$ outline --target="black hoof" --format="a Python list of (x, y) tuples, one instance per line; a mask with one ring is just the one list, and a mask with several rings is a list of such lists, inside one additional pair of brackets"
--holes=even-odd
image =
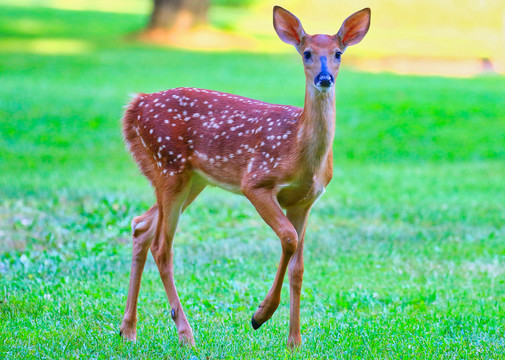
[(251, 324), (254, 330), (256, 330), (263, 324), (259, 324), (254, 318), (254, 313), (251, 319)]
[(123, 331), (119, 330), (119, 335), (122, 336), (122, 332)]

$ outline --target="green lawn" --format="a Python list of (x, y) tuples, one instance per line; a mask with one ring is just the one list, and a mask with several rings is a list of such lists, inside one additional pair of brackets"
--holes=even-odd
[(303, 73), (298, 56), (228, 53), (196, 53), (138, 45), (124, 40), (124, 35), (142, 26), (144, 17), (133, 15), (0, 6), (0, 358), (191, 358), (205, 359), (348, 358), (413, 358), (496, 359), (505, 357), (505, 129), (505, 78), (496, 76), (461, 79), (431, 78), (360, 73), (344, 67), (337, 81), (337, 125), (334, 179), (312, 212), (307, 233), (304, 286), (302, 293), (302, 348), (293, 354), (286, 349), (290, 291), (285, 283), (281, 305), (272, 319), (257, 331), (251, 330), (250, 317), (272, 284), (281, 245), (245, 199), (217, 189), (207, 189), (183, 215), (175, 242), (175, 277), (183, 305), (195, 332), (196, 349), (180, 348), (163, 287), (152, 257), (148, 260), (140, 294), (137, 344), (125, 343), (118, 336), (127, 293), (131, 251), (129, 222), (153, 203), (153, 193), (122, 145), (119, 120), (131, 92), (150, 92), (183, 85), (215, 89), (274, 102), (298, 105), (303, 104)]

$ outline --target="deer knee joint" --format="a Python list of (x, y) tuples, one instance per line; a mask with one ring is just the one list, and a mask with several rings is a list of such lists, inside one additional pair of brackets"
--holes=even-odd
[(289, 255), (291, 255), (296, 251), (298, 243), (298, 236), (296, 230), (293, 228), (292, 228), (281, 231), (280, 235), (281, 243), (283, 251)]
[(140, 260), (145, 259), (146, 254), (150, 246), (152, 238), (149, 233), (144, 232), (139, 234), (135, 232), (134, 231), (133, 238), (133, 253), (134, 257), (140, 259)]
[(150, 234), (154, 235), (153, 231), (154, 229), (153, 224), (157, 222), (158, 214), (157, 208), (158, 207), (154, 206), (144, 214), (136, 217), (131, 221), (132, 234), (134, 238), (139, 236), (147, 232)]
[(139, 235), (140, 233), (145, 231), (148, 227), (148, 222), (144, 220), (145, 221), (138, 221), (137, 218), (134, 218), (131, 223), (132, 235), (135, 237)]

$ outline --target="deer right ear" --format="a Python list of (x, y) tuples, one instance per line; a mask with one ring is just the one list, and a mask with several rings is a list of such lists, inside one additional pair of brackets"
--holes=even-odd
[(274, 27), (280, 39), (286, 43), (293, 45), (297, 48), (301, 43), (303, 38), (306, 34), (298, 18), (288, 11), (283, 8), (279, 6), (275, 6), (273, 10), (273, 21)]
[(370, 8), (365, 8), (348, 17), (343, 23), (339, 31), (336, 36), (342, 48), (344, 49), (349, 46), (354, 45), (360, 42), (364, 37), (367, 33), (370, 27), (370, 22), (371, 12)]

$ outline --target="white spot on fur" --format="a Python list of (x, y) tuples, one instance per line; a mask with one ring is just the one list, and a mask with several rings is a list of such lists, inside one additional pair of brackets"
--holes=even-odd
[(254, 156), (253, 159), (252, 157), (248, 164), (247, 171), (249, 173), (251, 172), (254, 160)]
[(142, 137), (140, 137), (140, 139), (144, 147), (147, 148), (147, 146)]

